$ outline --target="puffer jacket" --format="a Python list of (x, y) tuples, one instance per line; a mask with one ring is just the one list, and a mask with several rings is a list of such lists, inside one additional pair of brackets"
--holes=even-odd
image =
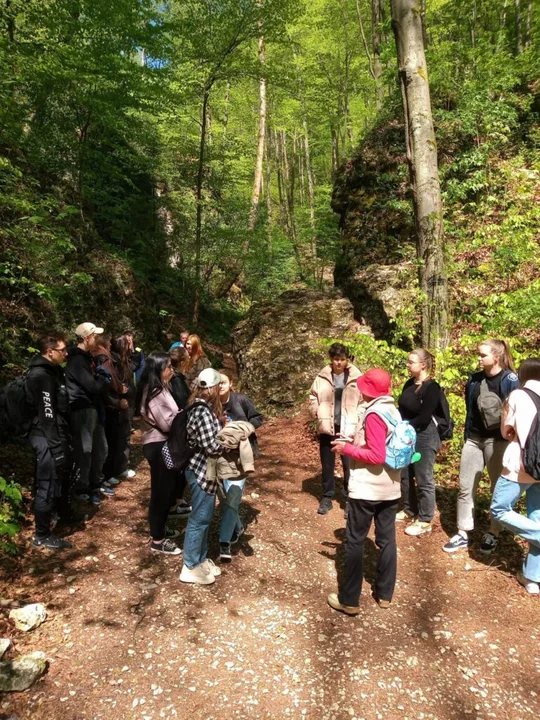
[[(309, 405), (312, 416), (317, 419), (318, 425), (317, 430), (319, 434), (334, 435), (334, 405), (335, 391), (331, 366), (327, 365), (321, 371), (314, 380), (310, 390)], [(356, 381), (362, 374), (356, 366), (349, 364), (345, 371), (347, 375), (345, 387), (342, 394), (340, 432), (345, 435), (350, 436), (354, 435), (360, 415), (359, 408), (363, 398), (357, 387)]]

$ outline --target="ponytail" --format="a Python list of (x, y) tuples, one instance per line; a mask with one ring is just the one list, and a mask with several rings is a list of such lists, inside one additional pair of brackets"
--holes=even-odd
[[(425, 365), (426, 370), (428, 374), (428, 378), (432, 378), (435, 372), (436, 361), (434, 355), (425, 349), (421, 348), (417, 348), (410, 353), (417, 355), (419, 361)], [(421, 388), (421, 384), (417, 388), (416, 392), (419, 392)]]
[(481, 345), (485, 345), (489, 347), (503, 370), (510, 370), (515, 372), (514, 362), (512, 356), (508, 343), (504, 340), (487, 340), (481, 343)]

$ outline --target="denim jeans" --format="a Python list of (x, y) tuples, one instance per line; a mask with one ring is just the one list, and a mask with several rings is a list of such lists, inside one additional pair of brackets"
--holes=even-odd
[[(540, 482), (522, 484), (500, 477), (497, 482), (491, 504), (491, 511), (494, 518), (504, 527), (512, 532), (529, 541), (529, 551), (523, 565), (523, 575), (529, 580), (540, 583)], [(515, 511), (514, 506), (524, 492), (526, 493), (527, 517)]]
[(238, 535), (243, 529), (238, 512), (246, 479), (225, 479), (223, 482), (223, 492), (220, 492), (220, 496), (222, 511), (219, 539), (220, 543), (230, 543), (233, 534), (236, 529)]
[[(491, 482), (491, 486), (493, 490), (502, 470), (502, 459), (508, 443), (504, 440), (499, 440), (492, 438), (482, 438), (472, 434), (465, 442), (462, 450), (459, 477), (459, 489), (457, 505), (457, 526), (459, 530), (469, 532), (474, 529), (474, 501), (480, 479), (486, 466)], [(496, 521), (492, 519), (490, 531), (498, 534), (499, 528)]]
[(215, 495), (206, 493), (197, 482), (195, 474), (190, 470), (186, 470), (186, 478), (191, 490), (191, 499), (192, 511), (188, 519), (184, 542), (184, 564), (191, 570), (206, 560), (208, 548), (208, 538), (209, 526), (213, 516), (215, 507)]
[(436, 504), (435, 487), (433, 471), (436, 455), (440, 447), (441, 442), (435, 425), (432, 421), (425, 430), (417, 432), (416, 450), (421, 453), (421, 459), (402, 470), (401, 477), (401, 492), (404, 511), (411, 517), (418, 516), (418, 520), (422, 522), (432, 522), (434, 516)]

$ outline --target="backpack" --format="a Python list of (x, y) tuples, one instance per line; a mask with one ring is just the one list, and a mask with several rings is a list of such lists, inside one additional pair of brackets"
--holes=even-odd
[(166, 467), (170, 470), (182, 471), (186, 469), (190, 460), (194, 453), (194, 449), (191, 448), (188, 441), (187, 430), (188, 412), (184, 410), (180, 410), (173, 420), (168, 434), (168, 438), (161, 451)]
[(487, 430), (494, 430), (499, 428), (501, 419), (502, 400), (497, 394), (489, 390), (487, 382), (484, 378), (480, 384), (480, 392), (476, 402), (484, 425)]
[(452, 439), (454, 432), (454, 420), (451, 418), (449, 404), (443, 389), (441, 387), (439, 403), (437, 410), (437, 414), (433, 414), (432, 418), (436, 426), (441, 441), (449, 440)]
[(29, 432), (36, 413), (29, 391), (27, 384), (28, 370), (27, 372), (8, 383), (0, 392), (0, 431), (4, 436), (21, 437), (25, 437)]
[(416, 432), (412, 426), (408, 421), (400, 419), (394, 419), (388, 412), (372, 410), (382, 417), (392, 426), (392, 430), (386, 442), (386, 453), (385, 464), (392, 469), (401, 469), (406, 467), (412, 463), (415, 452), (416, 436)]
[(540, 397), (533, 391), (527, 388), (521, 388), (532, 398), (536, 408), (536, 415), (532, 422), (530, 430), (522, 450), (522, 461), (525, 472), (536, 480), (540, 480)]

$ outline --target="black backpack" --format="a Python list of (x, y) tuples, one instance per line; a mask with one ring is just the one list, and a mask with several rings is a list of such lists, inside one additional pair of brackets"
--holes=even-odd
[(190, 460), (194, 453), (194, 449), (191, 448), (188, 441), (187, 428), (188, 412), (184, 410), (180, 410), (173, 420), (168, 434), (168, 438), (161, 451), (165, 464), (168, 469), (182, 471), (186, 469)]
[(534, 402), (537, 412), (522, 450), (522, 461), (525, 472), (536, 480), (540, 480), (540, 420), (539, 416), (540, 410), (540, 397), (533, 391), (527, 388), (522, 388)]
[(437, 428), (438, 433), (441, 441), (444, 441), (452, 439), (454, 432), (454, 422), (450, 414), (450, 410), (447, 398), (442, 388), (440, 390), (440, 395), (439, 404), (436, 413), (432, 416)]
[(26, 436), (30, 430), (34, 419), (36, 415), (35, 409), (28, 388), (27, 383), (28, 371), (10, 382), (0, 391), (0, 432), (3, 436), (22, 437)]

